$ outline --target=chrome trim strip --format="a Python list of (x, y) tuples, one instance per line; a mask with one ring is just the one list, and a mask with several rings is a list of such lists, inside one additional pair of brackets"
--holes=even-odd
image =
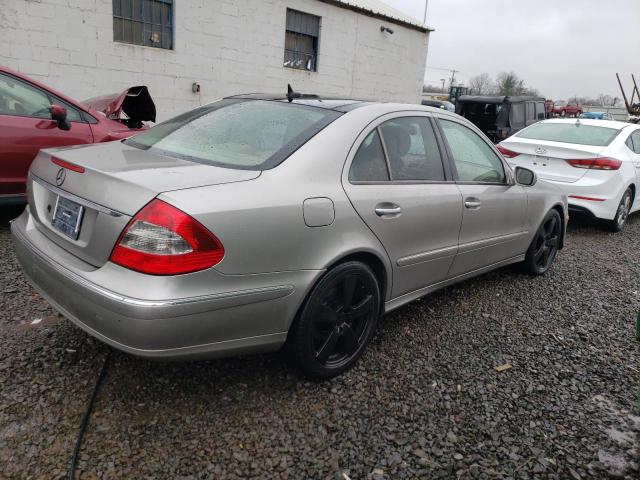
[(458, 246), (456, 245), (426, 252), (415, 254), (400, 258), (396, 262), (399, 267), (403, 267), (434, 260), (452, 257), (458, 252)]
[(528, 230), (515, 233), (492, 237), (484, 239), (461, 244), (459, 246), (458, 254), (467, 253), (490, 246), (495, 246), (504, 243), (517, 240), (529, 234)]
[(43, 187), (60, 196), (68, 199), (86, 207), (90, 208), (114, 217), (126, 216), (126, 214), (108, 208), (65, 191), (51, 184), (29, 172), (28, 177)]
[[(50, 268), (59, 274), (78, 284), (80, 288), (84, 288), (94, 293), (120, 303), (130, 306), (154, 309), (187, 305), (210, 301), (221, 301), (233, 298), (239, 300), (243, 298), (247, 300), (246, 302), (238, 301), (237, 304), (245, 304), (276, 299), (290, 295), (294, 290), (293, 285), (283, 285), (205, 295), (166, 300), (145, 300), (128, 297), (111, 291), (88, 281), (65, 267), (55, 262), (31, 243), (22, 232), (16, 228), (12, 228), (12, 233)], [(224, 308), (231, 305), (224, 305), (219, 308)], [(210, 310), (216, 310), (213, 305)], [(251, 298), (253, 296), (258, 298)]]

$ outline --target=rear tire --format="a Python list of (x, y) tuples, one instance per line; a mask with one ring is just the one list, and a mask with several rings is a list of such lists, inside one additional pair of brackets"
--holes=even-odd
[(365, 264), (354, 260), (334, 267), (315, 285), (290, 330), (287, 342), (288, 352), (292, 363), (307, 375), (319, 378), (331, 378), (351, 368), (363, 354), (373, 335), (381, 312), (381, 295), (379, 283), (373, 271)]
[(626, 225), (633, 201), (631, 188), (628, 188), (624, 193), (620, 202), (617, 210), (616, 215), (613, 220), (606, 221), (605, 225), (607, 229), (613, 232), (620, 232), (624, 227)]
[(545, 274), (550, 268), (554, 261), (559, 248), (562, 232), (562, 221), (559, 213), (555, 209), (551, 209), (546, 215), (536, 233), (527, 251), (524, 261), (522, 265), (525, 272), (537, 276)]

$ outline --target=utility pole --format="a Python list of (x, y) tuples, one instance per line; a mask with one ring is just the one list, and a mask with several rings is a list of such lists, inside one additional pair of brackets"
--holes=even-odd
[(452, 73), (450, 81), (450, 87), (453, 87), (454, 85), (455, 78), (455, 74), (459, 72), (458, 70), (452, 69), (451, 72)]
[(429, 0), (425, 0), (424, 15), (423, 25), (424, 24), (426, 24), (427, 11), (428, 5)]
[(446, 92), (445, 91), (445, 83), (446, 79), (445, 78), (441, 78), (440, 80), (442, 83), (442, 93)]

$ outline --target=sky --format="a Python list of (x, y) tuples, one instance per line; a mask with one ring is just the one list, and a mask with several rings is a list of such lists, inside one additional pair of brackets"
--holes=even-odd
[[(623, 84), (629, 95), (632, 72), (640, 82), (640, 0), (428, 0), (427, 25), (435, 29), (431, 34), (424, 83), (442, 85), (440, 79), (451, 76), (451, 69), (460, 70), (455, 79), (465, 82), (472, 76), (485, 72), (494, 77), (500, 72), (512, 71), (547, 98), (560, 99), (576, 96), (596, 96), (601, 93), (621, 97), (620, 90), (615, 76), (616, 72), (623, 75)], [(423, 20), (425, 0), (382, 0), (387, 4), (419, 20)]]

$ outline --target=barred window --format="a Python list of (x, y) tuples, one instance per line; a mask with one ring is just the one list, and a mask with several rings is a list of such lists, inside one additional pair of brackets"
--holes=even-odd
[(113, 0), (113, 22), (114, 41), (139, 45), (168, 49), (173, 49), (173, 0)]
[(285, 43), (284, 67), (312, 71), (317, 71), (318, 46), (320, 23), (320, 17), (291, 9), (287, 9)]

